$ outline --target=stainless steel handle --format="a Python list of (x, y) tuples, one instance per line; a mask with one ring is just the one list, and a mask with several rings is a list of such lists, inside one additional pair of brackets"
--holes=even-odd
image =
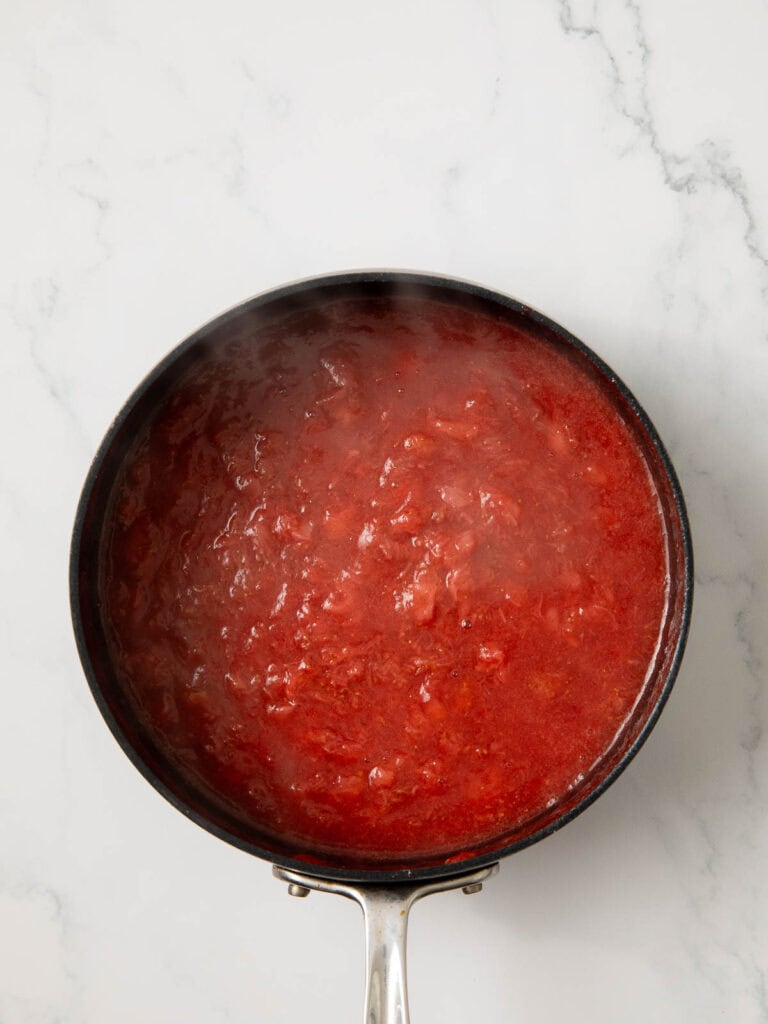
[(416, 901), (430, 894), (460, 888), (469, 893), (481, 891), (483, 882), (497, 872), (498, 864), (477, 871), (415, 885), (406, 883), (388, 886), (360, 885), (332, 880), (273, 866), (274, 876), (288, 883), (288, 892), (295, 896), (306, 896), (312, 890), (334, 893), (353, 900), (362, 908), (366, 925), (367, 986), (364, 1024), (409, 1024), (407, 992), (406, 951), (408, 916), (411, 908)]
[(361, 903), (366, 925), (366, 948), (367, 972), (364, 1024), (408, 1024), (409, 1018), (407, 991), (406, 948), (408, 917), (413, 898), (383, 889), (376, 889), (361, 893)]

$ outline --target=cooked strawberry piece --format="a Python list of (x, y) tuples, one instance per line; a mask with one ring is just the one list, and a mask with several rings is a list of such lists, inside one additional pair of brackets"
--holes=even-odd
[(432, 438), (422, 433), (414, 433), (409, 435), (402, 441), (402, 446), (408, 453), (419, 454), (427, 453), (435, 447), (435, 440)]
[(480, 665), (493, 668), (502, 666), (506, 661), (506, 655), (502, 646), (497, 643), (488, 642), (481, 645), (478, 651), (478, 661)]
[(471, 570), (465, 565), (461, 565), (448, 571), (445, 577), (445, 585), (448, 592), (455, 602), (459, 602), (471, 594), (473, 585)]
[(396, 535), (415, 535), (424, 524), (425, 518), (424, 512), (414, 503), (410, 494), (405, 502), (397, 508), (389, 521), (392, 532)]
[(406, 587), (398, 598), (399, 606), (412, 614), (414, 621), (420, 625), (424, 625), (432, 620), (435, 614), (436, 598), (438, 586), (438, 575), (432, 566), (422, 566), (416, 571), (410, 584)]
[(568, 430), (567, 425), (563, 424), (562, 425), (550, 424), (547, 429), (546, 433), (547, 443), (550, 450), (553, 454), (560, 456), (566, 454), (571, 444), (575, 443)]
[(343, 776), (338, 776), (332, 785), (330, 795), (334, 797), (351, 798), (359, 797), (364, 791), (366, 784), (365, 778), (362, 773), (355, 773), (355, 774)]
[(433, 696), (429, 701), (424, 704), (424, 712), (431, 720), (440, 721), (446, 719), (448, 712), (443, 702)]
[(461, 510), (466, 508), (473, 503), (473, 496), (471, 492), (462, 488), (450, 485), (443, 485), (437, 489), (444, 503), (452, 509), (457, 510)]
[(274, 534), (284, 540), (289, 540), (302, 543), (306, 543), (310, 541), (312, 536), (312, 527), (310, 523), (297, 515), (292, 513), (282, 513), (276, 517), (273, 527)]
[(434, 415), (430, 419), (430, 427), (435, 431), (451, 439), (462, 441), (470, 441), (476, 438), (480, 432), (480, 425), (475, 422), (450, 419)]
[(488, 489), (481, 489), (479, 493), (481, 510), (486, 522), (496, 519), (511, 526), (518, 526), (521, 514), (521, 507), (520, 502), (508, 495), (496, 490)]
[(391, 788), (395, 781), (395, 773), (390, 768), (375, 766), (370, 772), (368, 776), (368, 781), (370, 786), (375, 789), (387, 789)]

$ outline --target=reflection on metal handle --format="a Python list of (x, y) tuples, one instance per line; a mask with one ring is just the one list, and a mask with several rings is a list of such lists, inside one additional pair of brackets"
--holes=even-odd
[(366, 925), (367, 976), (365, 1024), (408, 1024), (409, 1019), (407, 993), (406, 960), (406, 946), (408, 915), (411, 906), (414, 901), (411, 892), (402, 896), (397, 890), (375, 889), (360, 893)]
[(361, 906), (366, 924), (367, 980), (364, 1024), (409, 1024), (406, 969), (406, 941), (409, 910), (417, 900), (432, 893), (461, 888), (468, 893), (480, 892), (484, 880), (497, 873), (498, 864), (466, 874), (415, 885), (401, 884), (386, 886), (360, 885), (332, 880), (281, 868), (275, 864), (272, 871), (277, 878), (288, 883), (289, 894), (306, 897), (310, 890), (334, 893), (353, 900)]

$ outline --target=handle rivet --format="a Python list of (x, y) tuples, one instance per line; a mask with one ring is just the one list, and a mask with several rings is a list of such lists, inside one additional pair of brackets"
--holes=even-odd
[(483, 882), (476, 882), (470, 884), (463, 887), (463, 892), (468, 895), (474, 894), (482, 891), (483, 887)]
[(302, 898), (306, 897), (310, 894), (310, 889), (297, 883), (288, 883), (288, 894), (295, 897)]

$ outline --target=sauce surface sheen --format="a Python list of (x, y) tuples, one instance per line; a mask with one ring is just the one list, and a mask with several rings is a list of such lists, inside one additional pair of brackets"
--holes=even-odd
[(636, 439), (586, 358), (509, 323), (423, 299), (397, 303), (339, 301), (219, 346), (191, 369), (136, 445), (116, 486), (114, 524), (103, 554), (105, 613), (112, 654), (136, 712), (181, 771), (201, 780), (214, 799), (260, 833), (282, 837), (302, 850), (378, 860), (456, 854), (528, 825), (572, 792), (610, 750), (652, 670), (667, 603), (667, 550), (658, 498)]

